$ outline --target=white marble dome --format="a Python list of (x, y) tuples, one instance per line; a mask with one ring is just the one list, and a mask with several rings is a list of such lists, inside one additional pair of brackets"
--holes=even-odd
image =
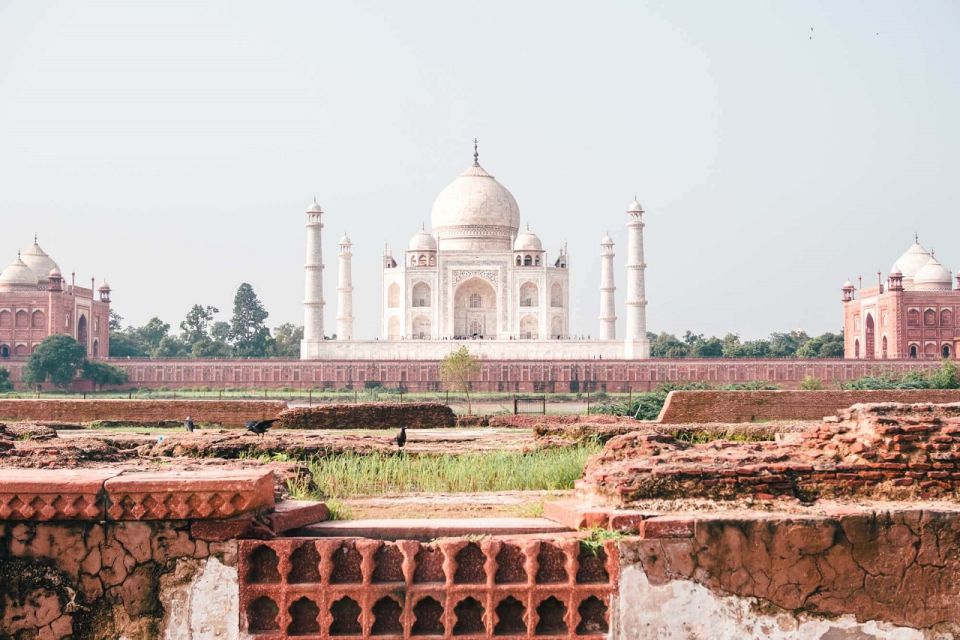
[(543, 251), (542, 243), (538, 236), (527, 228), (518, 234), (514, 243), (514, 251), (541, 252)]
[(644, 213), (641, 205), (635, 198), (628, 206), (627, 213)]
[(47, 280), (49, 273), (55, 269), (60, 270), (55, 261), (40, 247), (35, 239), (32, 245), (22, 250), (20, 256), (21, 260), (31, 269), (36, 276), (38, 281), (43, 281)]
[(913, 286), (915, 290), (932, 291), (947, 291), (952, 289), (952, 273), (932, 256), (927, 263), (920, 269), (916, 272), (913, 278)]
[(510, 239), (516, 235), (520, 224), (520, 214), (518, 205), (512, 194), (480, 166), (476, 164), (459, 176), (439, 193), (434, 202), (431, 215), (432, 227), (446, 248), (467, 250), (480, 249), (510, 250)]
[(408, 251), (422, 251), (433, 252), (437, 251), (437, 243), (435, 237), (424, 230), (421, 230), (414, 235), (411, 239), (408, 246)]
[(932, 256), (929, 251), (924, 248), (918, 242), (914, 242), (901, 257), (897, 259), (891, 269), (892, 272), (898, 269), (906, 280), (910, 280), (929, 262)]
[(38, 286), (39, 279), (31, 268), (19, 257), (4, 269), (0, 275), (0, 289), (4, 290), (34, 288)]

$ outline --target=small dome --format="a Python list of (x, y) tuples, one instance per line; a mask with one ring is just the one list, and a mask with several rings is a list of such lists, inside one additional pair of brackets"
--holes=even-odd
[(426, 251), (433, 252), (437, 251), (437, 243), (435, 237), (424, 230), (421, 230), (414, 235), (411, 239), (408, 246), (408, 251)]
[(614, 240), (612, 239), (608, 233), (604, 235), (604, 236), (601, 240), (601, 245), (612, 245), (614, 244)]
[(26, 264), (33, 272), (36, 276), (38, 281), (46, 281), (51, 270), (58, 269), (58, 265), (38, 244), (35, 237), (33, 245), (22, 250), (20, 255), (22, 262)]
[(99, 286), (99, 291), (103, 292), (107, 292), (111, 291), (111, 289), (107, 281), (104, 279), (100, 287)]
[(58, 268), (55, 268), (50, 271), (48, 275), (48, 279), (52, 279), (57, 278), (62, 279), (62, 274)]
[(515, 240), (513, 250), (517, 251), (543, 252), (542, 244), (538, 236), (527, 228), (519, 233)]
[(894, 264), (893, 268), (890, 273), (891, 276), (902, 276), (902, 271), (895, 265)]
[(644, 212), (641, 205), (636, 198), (628, 206), (627, 213), (642, 213)]
[(908, 248), (908, 250), (892, 265), (891, 272), (898, 268), (905, 279), (912, 279), (918, 271), (926, 265), (932, 257), (929, 251), (924, 248), (917, 241)]
[(352, 243), (349, 237), (345, 232), (339, 242), (340, 245), (351, 245)]
[(852, 289), (855, 287), (854, 286), (851, 281), (847, 280), (843, 285), (842, 288), (845, 289)]
[(952, 287), (952, 273), (932, 256), (927, 263), (921, 269), (917, 271), (913, 278), (914, 289), (919, 290), (933, 291), (942, 290), (950, 290)]
[(310, 204), (307, 210), (307, 213), (323, 213), (323, 212), (318, 202), (314, 199)]
[(16, 260), (4, 269), (0, 275), (0, 289), (7, 290), (13, 289), (36, 288), (38, 285), (38, 278), (30, 267), (18, 256)]

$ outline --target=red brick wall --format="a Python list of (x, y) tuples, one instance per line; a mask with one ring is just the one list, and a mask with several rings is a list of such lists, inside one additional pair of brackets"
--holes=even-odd
[(456, 416), (450, 407), (437, 403), (364, 403), (362, 404), (335, 404), (312, 407), (295, 407), (282, 413), (279, 426), (294, 429), (358, 429), (395, 428), (403, 425), (409, 428), (430, 428), (453, 427), (456, 423)]
[(876, 402), (898, 402), (909, 403), (926, 402), (939, 403), (960, 402), (960, 390), (908, 390), (852, 391), (827, 390), (823, 391), (672, 391), (658, 419), (663, 423), (736, 422), (800, 419), (814, 420), (833, 414), (854, 404)]
[[(704, 381), (719, 385), (760, 380), (774, 383), (784, 388), (798, 388), (805, 376), (819, 378), (828, 386), (885, 371), (902, 372), (933, 369), (939, 366), (939, 361), (763, 360), (685, 360), (595, 361), (516, 361), (482, 360), (480, 373), (472, 384), (474, 391), (529, 392), (574, 392), (587, 390), (617, 392), (650, 390), (666, 382)], [(129, 388), (231, 388), (362, 389), (370, 383), (390, 388), (401, 386), (410, 391), (439, 391), (444, 387), (439, 381), (439, 361), (312, 361), (290, 360), (110, 360), (129, 374)], [(22, 362), (0, 363), (9, 368), (14, 382), (20, 382)]]
[(81, 423), (102, 420), (140, 422), (154, 422), (166, 420), (184, 420), (188, 415), (196, 422), (213, 423), (228, 426), (242, 426), (245, 420), (273, 417), (286, 409), (286, 402), (279, 401), (152, 400), (72, 400), (0, 399), (0, 420), (27, 420)]

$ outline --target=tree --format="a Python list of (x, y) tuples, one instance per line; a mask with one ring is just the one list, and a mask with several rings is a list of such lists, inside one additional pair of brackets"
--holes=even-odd
[(108, 327), (111, 333), (116, 332), (120, 332), (122, 329), (122, 325), (123, 317), (116, 311), (111, 309), (109, 313), (109, 320)]
[(458, 351), (452, 352), (445, 357), (440, 364), (439, 372), (441, 380), (454, 388), (466, 394), (468, 405), (468, 414), (472, 414), (472, 406), (470, 396), (470, 380), (479, 373), (480, 367), (479, 359), (470, 354), (466, 346), (461, 346)]
[(170, 325), (156, 317), (152, 317), (143, 327), (132, 329), (131, 333), (140, 339), (144, 345), (151, 353), (159, 348), (162, 341), (169, 333)]
[(182, 332), (181, 338), (184, 342), (191, 346), (199, 342), (210, 339), (208, 329), (215, 315), (220, 312), (218, 308), (211, 306), (203, 306), (195, 303), (188, 312), (184, 320), (179, 324)]
[(116, 367), (103, 362), (92, 362), (88, 360), (82, 364), (82, 377), (92, 382), (102, 390), (103, 385), (117, 385), (124, 384), (128, 379), (127, 373)]
[(0, 392), (7, 392), (13, 390), (13, 384), (10, 380), (10, 372), (5, 368), (0, 367)]
[(273, 333), (274, 347), (274, 354), (279, 357), (288, 357), (295, 358), (300, 356), (300, 343), (303, 338), (304, 330), (302, 326), (296, 326), (291, 323), (285, 323), (274, 329)]
[(32, 384), (41, 384), (49, 380), (57, 386), (63, 388), (70, 384), (75, 377), (78, 369), (83, 366), (86, 359), (85, 348), (70, 336), (62, 335), (51, 335), (38, 345), (28, 359), (23, 371), (23, 378), (25, 382)]
[(236, 356), (244, 358), (266, 357), (269, 353), (272, 341), (269, 330), (264, 323), (269, 314), (249, 283), (242, 283), (238, 289), (234, 299), (234, 308), (230, 326), (229, 339)]
[(182, 358), (190, 355), (190, 347), (183, 341), (179, 338), (174, 336), (166, 336), (161, 339), (159, 344), (152, 354), (153, 358)]
[(651, 357), (658, 358), (686, 358), (689, 352), (689, 347), (688, 343), (681, 341), (675, 336), (666, 332), (662, 332), (650, 341), (650, 351)]
[(798, 348), (796, 353), (796, 357), (801, 358), (842, 358), (844, 353), (844, 341), (842, 333), (836, 334), (828, 332), (819, 336), (813, 337)]

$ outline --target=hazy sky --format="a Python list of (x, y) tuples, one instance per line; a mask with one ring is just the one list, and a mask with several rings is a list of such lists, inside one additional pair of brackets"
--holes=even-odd
[(114, 307), (137, 325), (156, 314), (176, 326), (193, 303), (217, 305), (228, 316), (236, 286), (250, 281), (271, 313), (270, 324), (302, 322), (304, 210), (315, 193), (326, 212), (326, 329), (335, 330), (336, 241), (346, 229), (354, 241), (356, 336), (376, 336), (380, 258), (385, 241), (399, 254), (429, 215), (435, 194), (471, 163), (473, 136), (480, 138), (481, 163), (517, 196), (523, 222), (539, 233), (552, 258), (563, 240), (570, 242), (574, 333), (598, 334), (599, 239), (607, 229), (615, 239), (618, 312), (622, 336), (626, 207), (635, 192), (646, 210), (648, 325), (652, 331), (737, 332), (748, 338), (799, 327), (816, 333), (842, 326), (839, 287), (847, 277), (872, 282), (908, 247), (915, 231), (949, 268), (960, 269), (960, 4), (952, 1), (696, 2), (193, 2), (0, 2), (0, 263), (9, 263), (35, 232), (65, 273), (108, 278), (114, 290)]

